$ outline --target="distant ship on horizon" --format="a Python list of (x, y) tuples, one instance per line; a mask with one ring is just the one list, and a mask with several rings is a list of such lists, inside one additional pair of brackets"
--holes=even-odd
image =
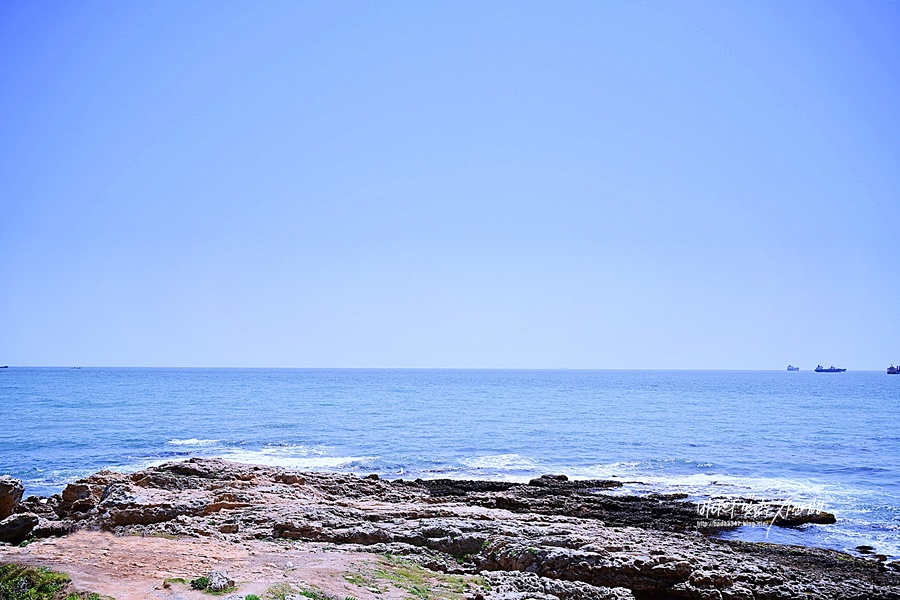
[(828, 368), (824, 368), (820, 365), (818, 365), (815, 370), (815, 372), (826, 373), (833, 373), (844, 372), (848, 369), (842, 368), (837, 368), (832, 366)]
[(887, 370), (887, 374), (900, 374), (900, 367), (895, 367), (892, 363), (891, 365)]
[(800, 370), (799, 367), (794, 366), (790, 364), (787, 367), (787, 371), (798, 371)]

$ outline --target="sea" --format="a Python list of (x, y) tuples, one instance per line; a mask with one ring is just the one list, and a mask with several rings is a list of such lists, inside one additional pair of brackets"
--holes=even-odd
[(59, 493), (67, 483), (102, 469), (126, 471), (197, 456), (310, 470), (379, 475), (386, 479), (451, 478), (522, 481), (544, 474), (565, 474), (572, 478), (614, 478), (624, 483), (614, 494), (684, 493), (692, 500), (748, 498), (784, 501), (834, 512), (838, 523), (791, 528), (746, 525), (721, 533), (722, 537), (822, 547), (855, 553), (857, 546), (870, 546), (891, 559), (900, 558), (900, 377), (880, 372), (817, 373), (802, 371), (277, 369), (108, 368), (0, 368), (0, 472), (24, 480), (27, 496)]

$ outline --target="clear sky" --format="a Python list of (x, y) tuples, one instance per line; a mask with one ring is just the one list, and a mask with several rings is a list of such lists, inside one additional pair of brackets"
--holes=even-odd
[(788, 363), (878, 370), (900, 360), (900, 2), (294, 2), (290, 1), (0, 2), (0, 365), (784, 369)]

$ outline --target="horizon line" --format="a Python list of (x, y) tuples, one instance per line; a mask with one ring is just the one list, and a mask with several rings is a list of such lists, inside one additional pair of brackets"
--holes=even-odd
[[(787, 372), (786, 368), (752, 368), (748, 369), (726, 368), (678, 368), (612, 367), (406, 367), (314, 366), (225, 366), (195, 365), (158, 365), (154, 366), (138, 365), (2, 365), (0, 368), (29, 369), (45, 368), (50, 369), (205, 369), (280, 370), (432, 370), (507, 371), (694, 371), (753, 372)], [(888, 367), (874, 369), (868, 368), (847, 369), (847, 372), (880, 372)], [(814, 367), (793, 372), (815, 372)]]

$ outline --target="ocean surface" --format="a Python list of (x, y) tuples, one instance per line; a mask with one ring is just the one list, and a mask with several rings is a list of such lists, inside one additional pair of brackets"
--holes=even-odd
[(787, 500), (822, 508), (837, 515), (837, 524), (790, 529), (747, 526), (725, 533), (726, 537), (818, 546), (848, 551), (865, 544), (893, 558), (900, 558), (900, 377), (879, 372), (693, 371), (242, 369), (19, 368), (0, 369), (0, 472), (25, 480), (27, 496), (56, 494), (69, 482), (103, 468), (127, 471), (194, 456), (217, 456), (250, 463), (379, 475), (388, 478), (480, 478), (524, 481), (545, 473), (563, 473), (575, 478), (617, 478), (628, 483), (617, 493), (684, 492), (698, 500), (716, 496)]

